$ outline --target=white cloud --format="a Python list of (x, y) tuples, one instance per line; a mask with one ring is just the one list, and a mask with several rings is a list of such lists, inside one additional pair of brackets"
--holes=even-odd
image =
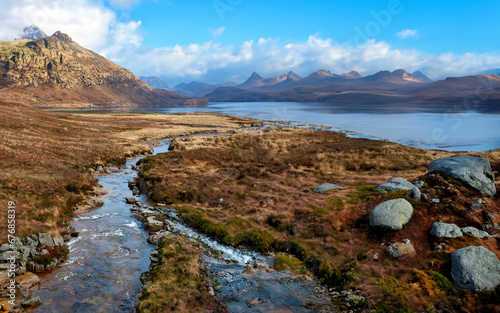
[[(106, 47), (119, 45), (123, 46), (139, 42), (143, 39), (138, 32), (138, 27), (133, 27), (140, 22), (134, 21), (125, 24), (117, 20), (116, 13), (107, 8), (101, 3), (91, 0), (74, 0), (70, 1), (48, 0), (43, 1), (23, 0), (12, 1), (8, 0), (0, 0), (0, 21), (0, 40), (12, 40), (20, 36), (23, 28), (32, 24), (37, 25), (49, 35), (59, 30), (67, 34), (84, 47), (95, 50), (98, 52)], [(131, 42), (124, 39), (129, 37)]]
[(214, 36), (212, 37), (218, 37), (222, 35), (225, 30), (225, 27), (223, 26), (216, 29), (213, 29), (209, 28), (210, 33)]
[(403, 30), (397, 33), (397, 35), (400, 39), (404, 39), (410, 37), (418, 37), (418, 31), (413, 29), (405, 29), (407, 30)]

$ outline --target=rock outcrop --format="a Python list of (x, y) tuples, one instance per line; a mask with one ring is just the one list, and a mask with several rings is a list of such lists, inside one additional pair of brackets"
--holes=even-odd
[(432, 227), (431, 230), (430, 234), (435, 237), (442, 238), (452, 238), (459, 237), (463, 236), (463, 234), (459, 227), (456, 225), (451, 223), (447, 223), (435, 222)]
[(0, 42), (0, 100), (16, 102), (22, 101), (30, 104), (43, 105), (61, 103), (67, 104), (76, 103), (80, 104), (109, 105), (199, 105), (208, 103), (207, 99), (192, 99), (164, 90), (154, 89), (141, 81), (128, 70), (114, 64), (98, 54), (82, 47), (72, 40), (69, 36), (58, 31), (51, 36), (39, 39), (28, 39), (9, 42)]
[(451, 275), (459, 287), (476, 291), (485, 290), (494, 290), (500, 283), (500, 262), (494, 253), (480, 246), (470, 246), (465, 248), (457, 250), (452, 254), (452, 264)]
[(439, 171), (445, 172), (445, 173), (467, 185), (491, 197), (495, 196), (496, 190), (494, 181), (494, 177), (489, 160), (480, 157), (461, 155), (463, 156), (456, 156), (437, 159), (431, 162), (428, 168), (428, 172)]
[(394, 199), (379, 204), (371, 211), (370, 216), (370, 226), (375, 227), (391, 230), (400, 230), (410, 219), (413, 213), (413, 207), (407, 200), (403, 199)]
[(377, 187), (376, 190), (396, 191), (405, 190), (411, 190), (412, 194), (412, 197), (416, 200), (420, 200), (421, 196), (421, 192), (420, 191), (416, 186), (409, 182), (401, 178), (390, 178), (387, 183), (385, 183)]
[(326, 184), (323, 184), (314, 188), (313, 190), (316, 192), (323, 192), (331, 190), (340, 189), (344, 189), (343, 187), (338, 185), (329, 183), (324, 183)]

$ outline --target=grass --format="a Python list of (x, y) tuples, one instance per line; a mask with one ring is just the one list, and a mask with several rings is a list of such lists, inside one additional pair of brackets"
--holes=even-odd
[[(429, 230), (437, 218), (463, 225), (477, 225), (482, 222), (479, 214), (471, 215), (467, 209), (479, 195), (460, 184), (454, 186), (452, 182), (433, 184), (431, 176), (423, 176), (431, 159), (453, 155), (447, 152), (421, 150), (389, 143), (350, 138), (334, 133), (287, 129), (252, 133), (240, 132), (231, 136), (201, 137), (173, 141), (173, 152), (148, 158), (141, 175), (143, 180), (152, 184), (148, 194), (154, 200), (168, 199), (179, 207), (189, 224), (227, 244), (248, 246), (261, 252), (272, 251), (277, 253), (277, 268), (305, 268), (325, 285), (338, 290), (353, 287), (366, 291), (379, 304), (370, 307), (381, 312), (403, 312), (432, 310), (453, 305), (468, 298), (462, 295), (455, 295), (446, 279), (450, 269), (449, 252), (441, 252), (442, 257), (434, 252)], [(369, 225), (369, 213), (379, 203), (396, 198), (405, 198), (412, 204), (414, 211), (411, 221), (399, 232), (374, 231)], [(436, 206), (424, 201), (418, 202), (409, 197), (407, 191), (393, 192), (379, 192), (374, 188), (392, 177), (401, 177), (413, 181), (421, 178), (425, 183), (423, 190), (429, 197), (442, 199), (441, 205)], [(404, 239), (410, 239), (418, 254), (396, 261), (386, 253), (386, 243), (399, 242)], [(314, 187), (328, 181), (337, 183), (345, 188), (331, 193), (316, 193), (312, 191)], [(449, 250), (473, 243), (473, 239), (466, 237), (446, 242)], [(493, 168), (500, 169), (500, 153), (488, 152)], [(500, 252), (495, 244), (479, 240), (478, 244), (487, 244), (492, 251)], [(493, 198), (489, 203), (494, 208), (499, 199)], [(417, 280), (413, 270), (423, 274)]]
[(283, 254), (277, 254), (276, 257), (276, 262), (274, 268), (278, 271), (282, 271), (288, 269), (289, 269), (293, 272), (299, 274), (305, 274), (306, 270), (302, 262), (298, 258), (290, 256)]
[(200, 270), (199, 260), (201, 253), (200, 249), (197, 243), (192, 242), (187, 236), (179, 235), (170, 235), (162, 237), (157, 247), (159, 252), (159, 265), (152, 270), (148, 276), (150, 283), (146, 285), (142, 292), (138, 312), (190, 312), (188, 313), (204, 312), (214, 306), (214, 299), (208, 293), (208, 289), (204, 276)]
[[(97, 183), (88, 168), (124, 164), (126, 156), (138, 155), (152, 149), (145, 141), (153, 142), (158, 139), (181, 133), (185, 134), (213, 130), (225, 131), (237, 128), (244, 119), (212, 115), (137, 115), (129, 114), (79, 115), (59, 114), (38, 109), (27, 105), (0, 101), (0, 134), (2, 138), (2, 145), (0, 149), (0, 166), (2, 170), (0, 181), (0, 202), (6, 204), (0, 206), (0, 224), (6, 225), (7, 201), (16, 202), (16, 236), (25, 237), (41, 231), (48, 231), (53, 235), (57, 235), (64, 231), (73, 214), (72, 208), (90, 194)], [(1, 228), (0, 233), (1, 243), (7, 239), (7, 228)]]

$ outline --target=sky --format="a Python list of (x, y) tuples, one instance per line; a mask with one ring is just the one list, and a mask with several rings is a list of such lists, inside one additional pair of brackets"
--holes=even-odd
[(483, 0), (479, 4), (464, 0), (369, 0), (332, 1), (268, 0), (113, 0), (0, 0), (0, 40), (12, 40), (20, 36), (24, 27), (35, 23), (49, 35), (59, 30), (69, 35), (78, 43), (133, 71), (138, 76), (159, 76), (172, 86), (180, 82), (201, 81), (211, 83), (235, 82), (241, 83), (255, 71), (265, 77), (280, 75), (290, 70), (304, 77), (321, 68), (340, 74), (355, 70), (366, 76), (381, 70), (392, 70), (403, 68), (410, 72), (420, 70), (432, 79), (475, 74), (487, 70), (500, 68), (500, 0)]

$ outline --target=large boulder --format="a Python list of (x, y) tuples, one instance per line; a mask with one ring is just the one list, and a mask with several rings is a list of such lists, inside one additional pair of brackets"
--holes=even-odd
[(441, 171), (477, 190), (491, 197), (495, 195), (496, 191), (494, 181), (494, 177), (489, 160), (479, 157), (462, 155), (464, 156), (456, 156), (437, 159), (431, 162), (428, 168), (428, 172)]
[(370, 216), (370, 226), (382, 228), (392, 230), (400, 230), (410, 219), (413, 213), (413, 207), (407, 200), (403, 199), (395, 199), (380, 203), (371, 211)]
[(376, 187), (376, 190), (396, 191), (405, 190), (411, 190), (412, 192), (412, 197), (416, 200), (420, 200), (421, 194), (420, 190), (414, 185), (411, 183), (401, 178), (390, 178), (387, 183), (381, 184), (380, 186)]
[(452, 238), (459, 237), (463, 236), (463, 234), (459, 227), (456, 225), (451, 223), (447, 223), (435, 222), (432, 227), (430, 232), (432, 236), (442, 238)]
[(494, 253), (480, 246), (470, 246), (465, 248), (457, 250), (452, 254), (452, 265), (451, 274), (458, 286), (465, 289), (469, 289), (477, 291), (482, 290), (494, 290), (500, 283), (500, 262)]

